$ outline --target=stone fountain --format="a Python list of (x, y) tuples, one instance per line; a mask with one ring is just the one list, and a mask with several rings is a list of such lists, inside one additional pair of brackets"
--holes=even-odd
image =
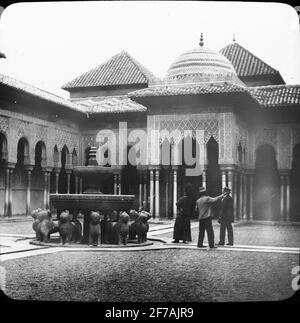
[(100, 211), (101, 213), (110, 215), (113, 210), (120, 211), (128, 211), (131, 207), (134, 201), (135, 195), (110, 194), (103, 194), (100, 189), (101, 177), (103, 181), (103, 176), (110, 176), (120, 174), (122, 169), (118, 166), (113, 166), (107, 167), (98, 165), (96, 158), (96, 147), (91, 147), (89, 155), (88, 166), (78, 166), (74, 168), (74, 173), (77, 175), (84, 185), (84, 189), (82, 193), (76, 194), (50, 194), (50, 203), (51, 207), (56, 208), (58, 216), (62, 210), (69, 210), (75, 217), (80, 213), (84, 214), (83, 229), (83, 236), (82, 243), (87, 243), (89, 226), (89, 217), (91, 211)]

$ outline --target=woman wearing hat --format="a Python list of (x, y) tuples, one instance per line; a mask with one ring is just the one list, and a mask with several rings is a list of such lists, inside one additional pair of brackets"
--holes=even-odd
[(188, 184), (185, 188), (185, 195), (178, 200), (177, 204), (178, 213), (175, 221), (173, 237), (174, 241), (171, 242), (178, 243), (180, 239), (185, 243), (188, 241), (192, 241), (191, 236), (190, 219), (195, 208), (195, 201), (193, 195), (193, 188), (191, 184)]

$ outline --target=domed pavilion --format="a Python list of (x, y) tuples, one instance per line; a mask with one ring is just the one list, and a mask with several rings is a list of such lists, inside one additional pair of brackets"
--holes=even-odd
[[(111, 194), (132, 194), (136, 196), (135, 207), (143, 206), (150, 211), (154, 218), (172, 218), (176, 216), (176, 203), (178, 198), (184, 194), (184, 188), (189, 183), (193, 185), (195, 198), (199, 187), (204, 186), (212, 197), (218, 195), (225, 186), (231, 188), (234, 201), (234, 211), (236, 220), (300, 221), (300, 110), (300, 85), (286, 85), (279, 72), (235, 41), (218, 51), (206, 48), (202, 34), (199, 45), (175, 58), (161, 80), (128, 53), (123, 51), (64, 85), (63, 89), (69, 92), (70, 99), (64, 99), (4, 75), (0, 75), (0, 123), (1, 127), (0, 138), (1, 165), (0, 176), (0, 214), (6, 216), (29, 214), (30, 210), (37, 207), (49, 207), (49, 193), (79, 193), (84, 191), (85, 185), (73, 170), (75, 166), (87, 165), (91, 147), (97, 147), (97, 163), (106, 166), (99, 184), (101, 192)], [(216, 207), (215, 216), (219, 213)]]

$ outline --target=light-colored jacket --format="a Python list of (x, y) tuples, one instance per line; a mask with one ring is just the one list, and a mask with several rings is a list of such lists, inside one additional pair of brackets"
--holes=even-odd
[(205, 219), (211, 217), (212, 217), (213, 214), (211, 209), (212, 205), (220, 200), (223, 196), (223, 194), (220, 195), (214, 198), (213, 197), (205, 196), (200, 197), (196, 202), (196, 212), (198, 212), (199, 221), (200, 220)]

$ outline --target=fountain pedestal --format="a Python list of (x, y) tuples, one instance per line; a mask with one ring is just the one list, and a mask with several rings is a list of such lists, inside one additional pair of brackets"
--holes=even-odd
[(57, 209), (58, 216), (62, 211), (67, 210), (76, 217), (79, 212), (84, 213), (83, 236), (82, 243), (87, 243), (89, 230), (89, 219), (91, 211), (98, 211), (105, 215), (111, 215), (112, 210), (121, 211), (128, 211), (132, 206), (135, 199), (135, 195), (124, 195), (102, 194), (101, 192), (106, 191), (108, 186), (109, 178), (116, 174), (120, 175), (123, 167), (116, 165), (107, 167), (98, 165), (96, 158), (96, 147), (91, 147), (89, 154), (88, 166), (78, 166), (74, 167), (74, 174), (78, 176), (83, 182), (84, 188), (84, 192), (79, 194), (50, 194), (50, 202), (51, 206)]

